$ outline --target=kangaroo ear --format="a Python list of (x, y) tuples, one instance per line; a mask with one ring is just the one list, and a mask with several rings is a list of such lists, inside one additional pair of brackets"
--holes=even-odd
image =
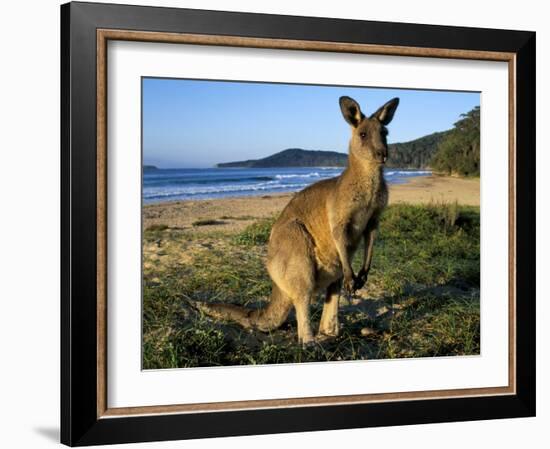
[(375, 117), (385, 126), (389, 124), (392, 120), (398, 105), (399, 105), (399, 98), (393, 98), (377, 110), (371, 117)]
[(339, 100), (341, 111), (344, 118), (351, 126), (356, 127), (361, 121), (365, 117), (361, 111), (359, 105), (356, 101), (351, 98), (346, 96), (342, 96)]

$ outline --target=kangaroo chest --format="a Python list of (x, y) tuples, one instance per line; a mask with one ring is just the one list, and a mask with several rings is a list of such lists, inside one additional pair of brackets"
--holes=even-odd
[(356, 198), (354, 202), (354, 207), (351, 208), (351, 213), (349, 219), (349, 226), (348, 231), (353, 241), (356, 242), (361, 238), (370, 220), (378, 215), (385, 206), (387, 202), (387, 188), (383, 182), (373, 186), (374, 188), (361, 197)]
[(349, 230), (352, 235), (353, 236), (357, 237), (363, 234), (372, 215), (373, 212), (374, 211), (366, 207), (354, 212), (350, 218), (350, 225)]

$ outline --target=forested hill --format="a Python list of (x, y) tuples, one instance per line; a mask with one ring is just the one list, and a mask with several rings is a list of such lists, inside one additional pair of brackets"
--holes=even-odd
[(224, 168), (234, 167), (257, 168), (282, 167), (332, 167), (345, 166), (347, 162), (347, 154), (330, 151), (316, 151), (294, 148), (285, 150), (262, 159), (241, 161), (236, 162), (222, 163), (217, 164), (217, 167)]
[(460, 120), (455, 123), (453, 128), (446, 133), (445, 138), (441, 140), (436, 153), (430, 162), (433, 170), (442, 173), (464, 176), (480, 176), (480, 108), (477, 106), (466, 114), (462, 114)]
[(388, 159), (386, 164), (388, 167), (409, 168), (429, 168), (432, 157), (436, 152), (439, 144), (448, 131), (438, 132), (407, 142), (388, 144)]
[[(347, 162), (347, 154), (333, 151), (318, 151), (293, 148), (285, 150), (262, 159), (240, 161), (216, 164), (221, 168), (258, 168), (281, 167), (332, 167), (345, 166)], [(446, 132), (437, 132), (406, 143), (397, 143), (388, 145), (389, 156), (387, 163), (387, 167), (412, 168), (426, 168), (435, 152), (440, 141)]]

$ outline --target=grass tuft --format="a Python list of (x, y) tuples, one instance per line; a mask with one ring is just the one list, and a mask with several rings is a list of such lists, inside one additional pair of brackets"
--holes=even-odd
[(248, 246), (261, 245), (266, 245), (269, 239), (272, 226), (277, 218), (275, 217), (260, 220), (252, 224), (247, 227), (235, 237), (235, 242), (240, 245)]
[(200, 226), (219, 225), (226, 223), (224, 222), (219, 220), (213, 219), (202, 219), (192, 222), (192, 226), (196, 227)]
[(158, 232), (163, 231), (169, 229), (169, 226), (165, 224), (153, 224), (146, 229), (146, 231), (153, 232)]

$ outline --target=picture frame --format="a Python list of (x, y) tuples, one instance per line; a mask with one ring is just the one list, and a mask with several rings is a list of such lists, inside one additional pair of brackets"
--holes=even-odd
[[(535, 416), (535, 383), (535, 36), (534, 32), (242, 13), (72, 2), (61, 6), (61, 409), (61, 442), (71, 446), (340, 429)], [(113, 41), (149, 42), (227, 47), (304, 51), (506, 62), (509, 75), (508, 228), (509, 270), (508, 327), (509, 333), (508, 386), (498, 387), (344, 396), (323, 396), (223, 403), (163, 405), (114, 409), (108, 407), (107, 344), (107, 206), (108, 202), (107, 169), (107, 43)]]

